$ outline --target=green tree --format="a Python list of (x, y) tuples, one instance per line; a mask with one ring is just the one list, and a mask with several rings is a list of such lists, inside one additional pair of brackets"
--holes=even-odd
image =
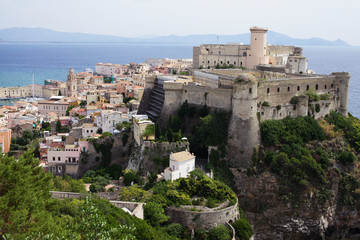
[(144, 207), (144, 217), (148, 223), (149, 223), (153, 226), (158, 226), (163, 223), (167, 221), (169, 217), (165, 215), (164, 210), (160, 204), (153, 202), (148, 202)]
[(209, 240), (231, 240), (232, 236), (231, 235), (231, 231), (223, 225), (221, 224), (216, 227), (211, 229), (208, 234)]
[(51, 176), (45, 173), (39, 165), (39, 161), (33, 158), (31, 151), (27, 151), (17, 160), (6, 155), (0, 156), (0, 212), (1, 216), (0, 223), (0, 235), (9, 234), (15, 236), (26, 234), (33, 230), (44, 232), (50, 232), (50, 228), (58, 229), (56, 222), (52, 217), (48, 215), (44, 207), (49, 199), (49, 194), (50, 186), (48, 183)]
[(241, 218), (237, 220), (232, 225), (235, 230), (236, 234), (236, 237), (240, 239), (241, 240), (249, 240), (253, 233), (250, 223), (248, 222), (246, 218)]
[(81, 215), (80, 217), (80, 221), (77, 225), (77, 229), (80, 233), (81, 239), (88, 240), (98, 239), (99, 240), (115, 239), (126, 240), (134, 240), (136, 239), (134, 235), (135, 228), (132, 226), (121, 225), (114, 227), (109, 226), (108, 222), (105, 217), (102, 216), (99, 210), (93, 202), (88, 198), (86, 198), (84, 203), (80, 207), (80, 211)]
[(133, 183), (137, 182), (137, 181), (139, 178), (135, 171), (130, 169), (128, 169), (124, 171), (123, 180), (123, 182), (126, 186), (130, 186), (132, 182)]
[(153, 124), (149, 124), (151, 125), (147, 125), (145, 129), (141, 135), (141, 137), (146, 139), (147, 141), (148, 139), (148, 138), (152, 136), (154, 137), (155, 135), (155, 125)]
[(59, 121), (60, 120), (56, 121), (56, 131), (57, 133), (61, 133), (61, 127), (62, 129), (61, 122)]

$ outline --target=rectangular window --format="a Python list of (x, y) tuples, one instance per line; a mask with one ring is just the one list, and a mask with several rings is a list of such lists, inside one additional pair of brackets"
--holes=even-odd
[(280, 88), (277, 88), (277, 92), (280, 92)]
[(55, 157), (53, 157), (53, 161), (55, 161)]
[(297, 86), (297, 91), (300, 91), (300, 86)]
[(252, 93), (252, 88), (249, 88), (249, 93)]
[(334, 84), (331, 84), (331, 88), (335, 87), (334, 86)]
[(288, 93), (290, 91), (290, 87), (288, 87)]
[(267, 88), (267, 93), (270, 93), (270, 88)]
[(58, 157), (58, 161), (62, 160), (61, 159), (61, 157)]
[(309, 90), (309, 85), (307, 85), (306, 88), (306, 90)]
[(318, 84), (316, 84), (316, 90), (318, 90)]
[(327, 85), (326, 86), (325, 84), (324, 89), (327, 89)]

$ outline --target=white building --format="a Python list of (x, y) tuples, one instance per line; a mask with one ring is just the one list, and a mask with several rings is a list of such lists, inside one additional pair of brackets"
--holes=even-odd
[(169, 180), (171, 181), (184, 177), (186, 178), (189, 174), (189, 173), (195, 169), (195, 155), (192, 154), (186, 150), (184, 151), (170, 154), (170, 156), (169, 167), (165, 169), (164, 174), (164, 176), (165, 180)]
[(112, 110), (102, 110), (100, 116), (99, 116), (95, 119), (95, 123), (97, 126), (97, 127), (102, 129), (102, 132), (108, 132), (113, 133), (116, 128), (116, 124), (125, 121), (129, 122), (129, 115), (127, 114), (122, 114), (121, 112), (117, 112)]
[(110, 96), (110, 104), (117, 105), (121, 104), (122, 102), (123, 104), (123, 96), (124, 95), (120, 94), (113, 95), (115, 94), (111, 95)]
[(82, 129), (82, 138), (87, 139), (94, 134), (97, 133), (97, 129), (99, 128), (91, 123), (84, 123), (84, 125), (83, 123), (81, 127)]

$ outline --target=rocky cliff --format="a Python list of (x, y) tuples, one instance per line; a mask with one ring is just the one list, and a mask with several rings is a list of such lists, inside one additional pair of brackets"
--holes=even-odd
[[(358, 212), (359, 206), (358, 199), (360, 190), (358, 185), (359, 171), (359, 167), (357, 163), (353, 164), (340, 164), (334, 159), (330, 159), (330, 164), (326, 175), (327, 183), (320, 187), (309, 186), (298, 195), (296, 199), (291, 199), (291, 191), (286, 194), (280, 191), (284, 189), (284, 184), (283, 180), (269, 170), (253, 168), (248, 170), (232, 169), (235, 179), (235, 187), (239, 200), (239, 206), (245, 211), (248, 218), (253, 227), (256, 239), (360, 239), (360, 217)], [(307, 148), (311, 151), (318, 147), (322, 147), (328, 150), (329, 154), (346, 148), (347, 144), (343, 137), (337, 137), (327, 141), (316, 141), (307, 144)]]

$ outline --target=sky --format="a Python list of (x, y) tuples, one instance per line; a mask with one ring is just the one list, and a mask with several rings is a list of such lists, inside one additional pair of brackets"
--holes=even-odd
[(168, 35), (213, 34), (223, 35), (227, 34), (231, 35), (249, 32), (251, 26), (266, 27), (270, 30), (293, 37), (302, 38), (320, 37), (329, 40), (341, 39), (352, 45), (360, 46), (360, 32), (357, 26), (360, 21), (360, 0), (300, 0), (296, 1), (290, 0), (259, 0), (255, 1), (227, 0), (91, 0), (0, 0), (0, 29), (15, 27), (41, 27), (59, 31), (89, 33), (113, 35), (128, 37), (134, 37), (152, 35), (164, 36)]

